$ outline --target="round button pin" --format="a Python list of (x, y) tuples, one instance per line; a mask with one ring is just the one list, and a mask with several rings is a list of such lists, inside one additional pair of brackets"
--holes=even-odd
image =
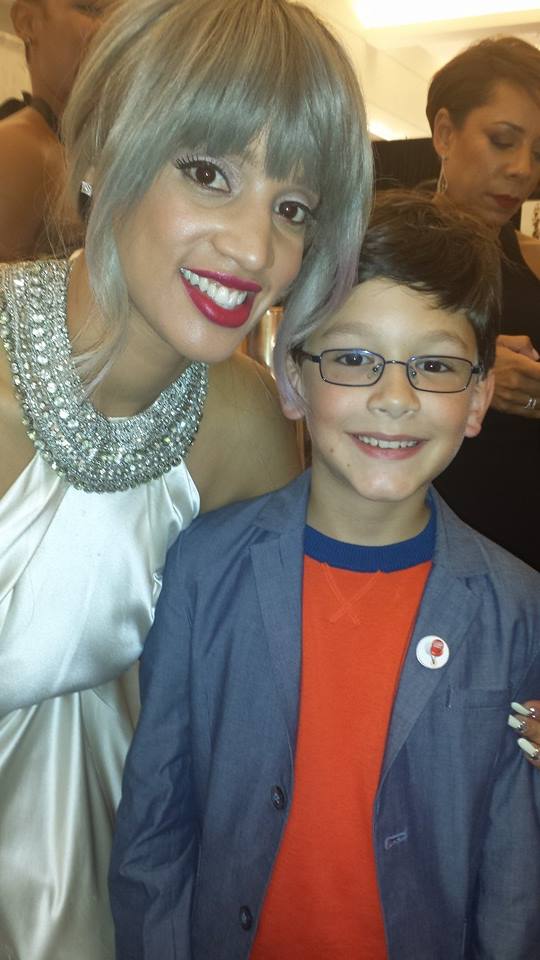
[(446, 642), (440, 637), (433, 635), (429, 635), (422, 638), (418, 643), (416, 649), (416, 656), (420, 664), (426, 668), (435, 670), (439, 669), (445, 665), (449, 658), (449, 648)]

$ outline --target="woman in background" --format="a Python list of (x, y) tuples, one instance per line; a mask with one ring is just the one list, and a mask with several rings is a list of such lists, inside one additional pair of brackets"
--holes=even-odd
[(360, 90), (343, 49), (306, 7), (275, 0), (128, 0), (108, 18), (78, 77), (63, 123), (73, 190), (91, 199), (85, 251), (71, 260), (17, 264), (0, 270), (0, 526), (0, 797), (0, 960), (113, 960), (113, 939), (106, 887), (110, 840), (124, 760), (138, 712), (132, 672), (120, 677), (136, 661), (153, 618), (167, 547), (198, 512), (280, 486), (299, 470), (295, 439), (279, 413), (273, 388), (256, 363), (232, 353), (269, 307), (285, 297), (290, 316), (319, 317), (336, 306), (350, 286), (371, 192), (371, 157)]
[[(25, 94), (21, 108), (0, 122), (0, 261), (27, 259), (51, 252), (57, 230), (56, 219), (65, 220), (64, 229), (73, 217), (66, 209), (62, 213), (55, 208), (65, 185), (66, 172), (64, 151), (58, 135), (61, 118), (82, 57), (89, 41), (100, 24), (105, 0), (91, 0), (84, 5), (74, 0), (15, 0), (10, 11), (14, 29), (24, 44), (27, 65), (31, 81), (32, 95)], [(65, 240), (71, 246), (71, 237)], [(72, 221), (71, 230), (76, 230)]]
[(479, 438), (464, 443), (458, 455), (436, 484), (448, 503), (468, 523), (536, 568), (540, 570), (540, 542), (538, 518), (540, 511), (540, 308), (540, 242), (518, 232), (510, 220), (540, 182), (540, 50), (515, 37), (484, 40), (460, 53), (434, 76), (428, 94), (427, 113), (433, 133), (433, 143), (442, 163), (439, 186), (453, 201), (479, 216), (498, 233), (503, 253), (503, 305), (497, 354), (495, 395)]
[[(515, 37), (486, 39), (466, 49), (438, 71), (430, 84), (426, 112), (432, 129), (434, 146), (442, 162), (438, 187), (452, 199), (481, 218), (499, 233), (502, 250), (503, 306), (495, 369), (496, 383), (493, 401), (479, 436), (464, 443), (455, 459), (435, 484), (450, 505), (468, 523), (540, 570), (540, 273), (540, 242), (517, 231), (511, 220), (540, 182), (540, 50)], [(540, 767), (540, 700), (519, 706), (509, 719), (510, 726), (517, 731), (519, 745), (533, 765)]]

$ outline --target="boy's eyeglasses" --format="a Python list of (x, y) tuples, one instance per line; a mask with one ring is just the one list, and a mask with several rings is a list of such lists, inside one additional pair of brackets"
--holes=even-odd
[(480, 374), (484, 371), (481, 365), (475, 365), (467, 359), (458, 357), (429, 355), (413, 356), (404, 361), (386, 359), (377, 353), (360, 348), (323, 350), (320, 355), (311, 354), (300, 348), (293, 348), (292, 355), (295, 360), (307, 359), (318, 364), (322, 379), (331, 384), (354, 387), (370, 386), (381, 380), (386, 364), (398, 364), (405, 367), (408, 380), (412, 387), (420, 391), (440, 393), (454, 393), (466, 390), (474, 374)]

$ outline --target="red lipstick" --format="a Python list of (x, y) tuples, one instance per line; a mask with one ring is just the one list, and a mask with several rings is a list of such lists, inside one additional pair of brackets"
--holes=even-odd
[(261, 291), (261, 286), (254, 282), (223, 273), (196, 269), (191, 271), (199, 276), (216, 282), (233, 289), (250, 292), (255, 294)]
[(242, 326), (249, 320), (255, 296), (262, 289), (258, 284), (230, 275), (201, 270), (190, 270), (189, 273), (237, 291), (246, 293), (246, 297), (243, 302), (232, 308), (222, 306), (196, 285), (192, 284), (180, 271), (180, 276), (186, 292), (196, 309), (208, 320), (216, 325), (228, 328), (237, 328)]
[(510, 211), (519, 206), (521, 202), (521, 199), (513, 196), (507, 195), (491, 195), (492, 197), (500, 208), (505, 211)]

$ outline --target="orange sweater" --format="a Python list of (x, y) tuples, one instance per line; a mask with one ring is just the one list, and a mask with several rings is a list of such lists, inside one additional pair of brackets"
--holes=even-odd
[(372, 832), (372, 812), (398, 678), (430, 567), (430, 561), (384, 573), (339, 569), (306, 556), (304, 567), (303, 625), (303, 655), (299, 723), (295, 765), (295, 785), (290, 814), (263, 907), (258, 933), (250, 957), (254, 960), (386, 960), (383, 919), (378, 890)]

